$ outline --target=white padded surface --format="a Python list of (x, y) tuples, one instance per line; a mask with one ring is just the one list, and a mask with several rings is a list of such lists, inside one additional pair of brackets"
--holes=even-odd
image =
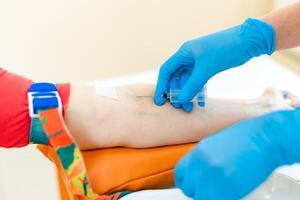
[(191, 200), (191, 199), (187, 197), (178, 189), (163, 189), (161, 190), (148, 190), (136, 192), (128, 195), (120, 199), (123, 200)]

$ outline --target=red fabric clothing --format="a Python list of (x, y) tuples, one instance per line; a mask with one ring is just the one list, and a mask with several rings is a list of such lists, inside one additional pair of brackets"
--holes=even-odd
[[(29, 141), (30, 125), (30, 120), (28, 108), (27, 92), (28, 92), (30, 86), (33, 82), (30, 80), (21, 76), (8, 72), (2, 68), (0, 68), (0, 147), (4, 147), (8, 148), (13, 147), (22, 147), (27, 145)], [(59, 93), (62, 101), (63, 109), (65, 109), (67, 105), (69, 99), (70, 89), (70, 84), (56, 84)]]

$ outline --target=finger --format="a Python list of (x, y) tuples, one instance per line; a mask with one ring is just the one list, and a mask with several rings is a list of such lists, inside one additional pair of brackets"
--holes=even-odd
[(175, 71), (179, 68), (180, 68), (180, 60), (176, 54), (175, 54), (172, 56), (161, 66), (158, 78), (158, 80), (155, 92), (154, 101), (156, 105), (163, 105), (166, 101), (166, 99), (162, 97), (162, 94), (169, 92), (169, 83), (172, 76)]
[[(188, 74), (187, 75), (187, 71), (185, 67), (182, 67), (178, 69), (174, 74), (172, 78), (171, 82), (173, 85), (172, 87), (170, 83), (170, 91), (175, 91), (179, 89), (180, 89), (180, 84), (184, 79), (188, 79), (186, 78)], [(172, 103), (172, 105), (176, 108), (181, 108), (183, 105), (180, 103)], [(189, 74), (190, 76), (190, 73)], [(176, 83), (173, 83), (174, 82)]]
[(188, 103), (184, 103), (182, 104), (182, 108), (183, 108), (185, 112), (189, 113), (192, 112), (193, 108), (193, 102), (186, 102)]
[(201, 183), (206, 183), (205, 179), (206, 171), (206, 167), (205, 163), (199, 154), (199, 153), (195, 148), (187, 155), (185, 157), (186, 161), (187, 159), (185, 166), (186, 173), (184, 179), (183, 179), (181, 184), (181, 188), (183, 188), (183, 191), (187, 196), (195, 198), (195, 196), (197, 192), (205, 190), (206, 186)]
[[(175, 76), (172, 76), (170, 83), (170, 90), (175, 90), (173, 89), (177, 90), (179, 85), (179, 77), (177, 75), (173, 75)], [(179, 103), (171, 103), (172, 106), (178, 109), (181, 108), (181, 104)]]
[[(179, 82), (179, 87), (181, 88), (187, 81), (191, 75), (192, 71), (187, 69), (187, 71), (186, 69), (183, 73), (182, 71)], [(186, 102), (188, 103), (184, 103), (183, 102), (182, 107), (185, 112), (191, 112), (193, 109), (193, 102)]]
[(181, 189), (185, 195), (189, 197), (193, 197), (195, 192), (196, 189), (197, 191), (197, 188), (195, 188), (196, 181), (194, 181), (198, 178), (192, 176), (196, 175), (192, 172), (187, 172), (186, 175), (188, 177), (184, 177), (184, 179), (182, 181), (181, 185)]
[(206, 103), (206, 87), (205, 84), (201, 90), (202, 92), (202, 96), (198, 96), (197, 100), (199, 108), (200, 107), (205, 107)]
[[(216, 193), (217, 190), (215, 186), (216, 183), (217, 185), (218, 180), (215, 180), (215, 177), (208, 172), (210, 171), (208, 171), (204, 174), (203, 172), (203, 176), (201, 176), (200, 180), (197, 181), (196, 186), (198, 188), (202, 188), (200, 189), (199, 189), (195, 192), (194, 197), (196, 199), (215, 199), (211, 197)], [(219, 192), (218, 194), (220, 194)]]
[(185, 170), (183, 158), (182, 161), (181, 159), (177, 165), (176, 165), (174, 170), (175, 182), (176, 187), (181, 188), (183, 180), (184, 180)]
[(192, 160), (192, 155), (190, 151), (189, 153), (182, 158), (181, 159), (177, 164), (175, 167), (174, 171), (175, 177), (175, 183), (176, 187), (183, 189), (182, 186), (183, 182), (185, 178), (186, 172), (186, 168), (187, 170), (189, 165), (191, 158)]
[(191, 101), (195, 96), (202, 88), (203, 86), (207, 81), (206, 77), (204, 77), (204, 74), (198, 69), (202, 66), (195, 66), (195, 67), (192, 74), (182, 88), (180, 93), (178, 99), (182, 103)]

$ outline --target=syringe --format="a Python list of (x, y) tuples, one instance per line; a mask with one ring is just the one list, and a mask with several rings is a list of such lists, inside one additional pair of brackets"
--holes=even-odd
[[(202, 90), (197, 93), (195, 97), (191, 100), (188, 102), (196, 102), (201, 107), (205, 107), (206, 99), (206, 84), (202, 89)], [(180, 103), (178, 99), (179, 95), (181, 90), (179, 89), (170, 89), (170, 92), (168, 93), (164, 93), (163, 92), (162, 97), (167, 99), (168, 100), (172, 103)], [(152, 97), (154, 96), (138, 95), (135, 97)]]

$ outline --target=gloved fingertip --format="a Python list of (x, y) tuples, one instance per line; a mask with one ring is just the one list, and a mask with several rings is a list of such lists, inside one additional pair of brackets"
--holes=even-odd
[(184, 179), (182, 185), (181, 184), (181, 189), (184, 194), (189, 197), (193, 197), (195, 192), (194, 185), (191, 184), (190, 180), (186, 179)]
[(205, 107), (206, 103), (203, 101), (199, 102), (198, 103), (199, 107)]
[(156, 97), (154, 98), (154, 102), (157, 106), (161, 106), (165, 104), (166, 100), (165, 98), (158, 96), (160, 97)]
[(183, 180), (184, 172), (184, 167), (182, 163), (182, 161), (180, 161), (175, 167), (174, 172), (175, 186), (179, 188), (181, 188)]
[(181, 108), (181, 104), (177, 103), (171, 103), (172, 106), (177, 109)]
[(182, 106), (184, 110), (184, 111), (189, 113), (192, 112), (193, 108), (193, 103), (184, 103), (186, 104), (182, 104), (184, 105)]

